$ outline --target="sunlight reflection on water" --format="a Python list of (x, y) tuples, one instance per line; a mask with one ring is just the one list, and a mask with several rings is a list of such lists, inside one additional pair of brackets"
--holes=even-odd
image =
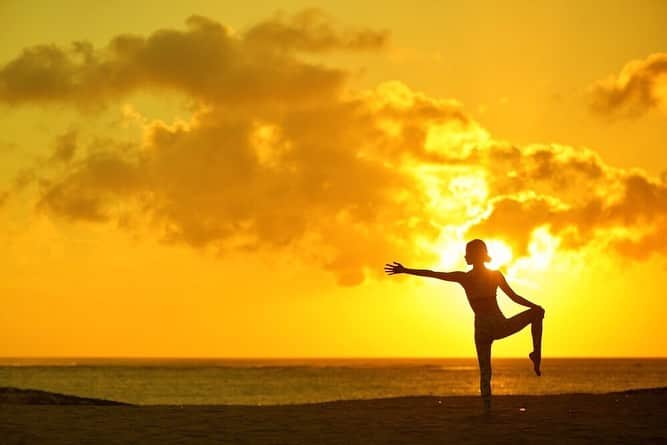
[[(0, 362), (0, 385), (39, 389), (144, 404), (277, 404), (314, 402), (330, 400), (387, 397), (413, 395), (478, 395), (479, 376), (475, 359), (381, 359), (347, 360), (339, 359), (317, 360), (107, 360), (76, 359), (68, 360)], [(543, 376), (536, 378), (527, 359), (493, 359), (493, 390), (495, 394), (546, 394), (580, 392), (604, 392), (646, 387), (667, 386), (667, 359), (544, 359)]]

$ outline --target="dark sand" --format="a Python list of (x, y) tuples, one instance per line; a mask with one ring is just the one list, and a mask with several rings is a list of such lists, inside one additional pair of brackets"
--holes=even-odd
[(574, 443), (667, 444), (667, 388), (594, 395), (582, 394), (543, 396), (496, 396), (491, 414), (483, 415), (479, 397), (408, 397), (370, 400), (342, 401), (316, 404), (271, 406), (162, 406), (92, 405), (93, 399), (66, 398), (48, 393), (14, 390), (0, 387), (0, 444), (60, 443), (64, 444), (151, 443), (162, 444), (183, 443), (296, 444), (360, 444), (379, 443), (408, 444), (445, 443), (570, 444)]

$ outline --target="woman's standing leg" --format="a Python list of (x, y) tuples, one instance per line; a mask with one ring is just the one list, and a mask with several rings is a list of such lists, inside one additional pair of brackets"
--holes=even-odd
[(492, 374), (491, 361), (491, 350), (492, 340), (477, 338), (476, 337), (475, 342), (477, 354), (480, 373), (480, 391), (483, 401), (485, 409), (489, 409), (491, 402), (491, 378)]

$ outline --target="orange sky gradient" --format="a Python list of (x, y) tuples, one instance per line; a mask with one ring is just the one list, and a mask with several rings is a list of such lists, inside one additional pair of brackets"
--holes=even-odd
[[(383, 264), (396, 259), (411, 267), (463, 271), (465, 241), (479, 236), (488, 242), (494, 268), (502, 269), (516, 292), (545, 307), (544, 356), (666, 357), (664, 278), (667, 261), (667, 32), (661, 19), (667, 15), (667, 4), (659, 1), (608, 2), (602, 10), (565, 1), (546, 7), (523, 1), (507, 11), (488, 1), (457, 5), (418, 1), (409, 12), (402, 2), (306, 4), (280, 1), (268, 9), (260, 3), (166, 2), (158, 10), (136, 1), (91, 8), (87, 2), (68, 1), (55, 10), (12, 1), (0, 4), (0, 17), (7, 36), (0, 49), (0, 228), (3, 310), (0, 316), (1, 356), (282, 357), (473, 357), (472, 315), (462, 290), (454, 284), (382, 273)], [(525, 356), (530, 348), (529, 330), (494, 346), (495, 356)], [(507, 316), (521, 310), (499, 291), (499, 302)]]

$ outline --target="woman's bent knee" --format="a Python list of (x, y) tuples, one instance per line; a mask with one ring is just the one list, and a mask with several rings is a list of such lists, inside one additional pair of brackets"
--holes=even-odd
[(537, 306), (532, 308), (533, 314), (534, 312), (534, 317), (536, 320), (540, 320), (544, 318), (545, 314), (545, 310), (541, 306)]

